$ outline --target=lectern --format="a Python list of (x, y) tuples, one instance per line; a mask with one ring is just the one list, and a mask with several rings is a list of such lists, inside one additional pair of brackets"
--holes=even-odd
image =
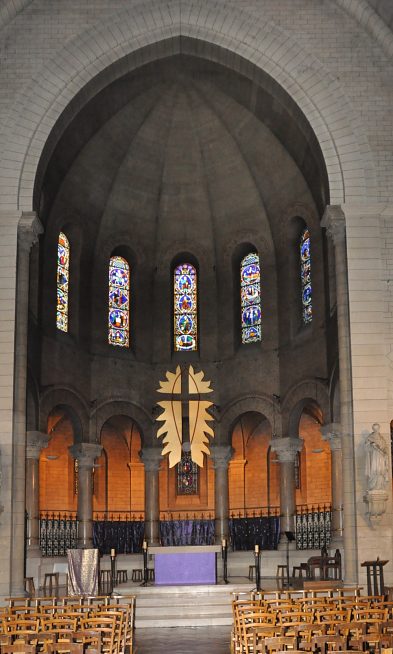
[[(361, 564), (362, 567), (366, 567), (367, 571), (367, 587), (369, 596), (374, 595), (384, 595), (384, 587), (383, 566), (387, 564), (389, 560), (380, 560), (379, 557), (374, 561), (366, 561)], [(379, 585), (377, 584), (379, 579)]]

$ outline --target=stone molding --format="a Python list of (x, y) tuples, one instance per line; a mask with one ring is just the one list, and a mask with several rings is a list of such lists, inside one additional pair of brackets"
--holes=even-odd
[(46, 448), (48, 445), (50, 438), (48, 434), (38, 431), (26, 431), (26, 458), (31, 459), (38, 460), (40, 456), (42, 450)]
[(213, 462), (214, 469), (227, 469), (230, 461), (234, 452), (233, 448), (229, 445), (218, 445), (214, 446), (211, 446), (210, 456)]
[(273, 451), (277, 453), (280, 463), (289, 462), (294, 464), (295, 458), (297, 453), (301, 451), (303, 447), (303, 440), (299, 438), (291, 437), (282, 437), (284, 438), (275, 439), (271, 440), (270, 444)]
[(340, 205), (328, 205), (325, 210), (321, 223), (321, 226), (326, 228), (327, 234), (332, 240), (335, 247), (340, 243), (345, 242), (346, 230), (345, 215)]
[(321, 431), (322, 439), (329, 443), (331, 451), (336, 451), (342, 449), (342, 438), (341, 427), (339, 423), (332, 423), (321, 426)]
[(95, 459), (101, 455), (102, 451), (102, 446), (96, 443), (80, 443), (72, 445), (68, 448), (70, 453), (73, 458), (78, 460), (78, 468), (93, 468), (94, 466)]
[(34, 212), (23, 212), (18, 224), (18, 248), (23, 250), (29, 252), (34, 244), (38, 242), (39, 235), (43, 233), (44, 231), (43, 227), (36, 213)]
[(163, 457), (161, 453), (161, 449), (154, 447), (147, 447), (142, 449), (139, 453), (145, 468), (145, 472), (156, 472), (159, 470), (160, 464), (163, 459)]

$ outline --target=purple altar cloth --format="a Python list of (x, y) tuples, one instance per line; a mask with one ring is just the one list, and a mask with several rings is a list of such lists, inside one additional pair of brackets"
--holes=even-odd
[(215, 552), (194, 553), (177, 553), (155, 554), (155, 585), (194, 584), (216, 584), (216, 556)]

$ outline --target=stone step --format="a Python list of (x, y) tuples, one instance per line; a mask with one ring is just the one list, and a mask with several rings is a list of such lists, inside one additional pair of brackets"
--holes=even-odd
[(185, 627), (218, 626), (232, 626), (232, 617), (225, 614), (217, 614), (219, 615), (201, 616), (197, 615), (184, 617), (178, 616), (162, 615), (154, 617), (148, 618), (143, 617), (139, 619), (136, 615), (135, 624), (136, 629), (141, 628), (146, 628), (150, 629), (157, 628), (164, 628), (181, 626)]
[(226, 615), (230, 615), (232, 614), (230, 606), (222, 603), (220, 604), (204, 604), (203, 606), (197, 605), (195, 601), (194, 604), (183, 605), (159, 606), (138, 606), (136, 613), (137, 618), (142, 617), (158, 616), (158, 614), (165, 613), (166, 615), (175, 616), (177, 615), (181, 617), (189, 616), (193, 616), (197, 613), (200, 616), (221, 614)]

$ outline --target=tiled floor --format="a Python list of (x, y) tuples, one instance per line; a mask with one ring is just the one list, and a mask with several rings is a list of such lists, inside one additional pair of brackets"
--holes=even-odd
[(230, 627), (209, 627), (187, 628), (180, 627), (161, 629), (136, 629), (136, 654), (229, 654), (230, 650)]

